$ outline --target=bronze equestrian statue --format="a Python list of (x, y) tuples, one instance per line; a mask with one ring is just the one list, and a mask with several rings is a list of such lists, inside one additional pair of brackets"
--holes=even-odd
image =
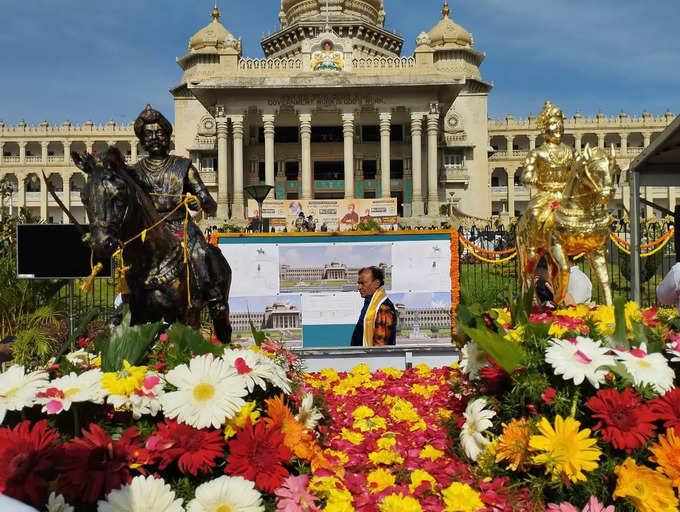
[[(164, 116), (148, 105), (133, 124), (135, 132), (148, 155), (132, 167), (126, 166), (124, 158), (116, 147), (110, 147), (98, 162), (92, 155), (72, 153), (74, 163), (88, 175), (87, 183), (81, 192), (81, 199), (87, 210), (90, 226), (88, 241), (97, 257), (109, 257), (121, 248), (124, 265), (130, 265), (124, 276), (130, 291), (128, 300), (132, 325), (164, 319), (168, 322), (180, 321), (195, 328), (200, 328), (200, 310), (208, 305), (216, 336), (224, 343), (231, 343), (228, 298), (231, 281), (231, 270), (221, 251), (208, 243), (189, 214), (187, 226), (188, 265), (184, 261), (183, 241), (186, 210), (183, 206), (169, 214), (184, 201), (187, 193), (195, 196), (200, 204), (190, 200), (189, 207), (196, 212), (199, 208), (213, 215), (217, 206), (190, 160), (169, 154), (172, 126)], [(145, 236), (126, 243), (146, 229)], [(154, 229), (149, 229), (165, 216), (169, 216)], [(189, 291), (187, 287), (187, 267), (189, 271)]]

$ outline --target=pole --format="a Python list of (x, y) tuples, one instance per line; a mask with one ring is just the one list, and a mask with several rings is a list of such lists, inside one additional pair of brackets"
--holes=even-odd
[(630, 242), (631, 256), (631, 296), (633, 301), (640, 304), (641, 299), (640, 278), (641, 274), (640, 255), (640, 208), (639, 185), (639, 173), (635, 171), (631, 171), (629, 176), (630, 188), (630, 216), (631, 238)]
[(676, 205), (674, 213), (674, 239), (676, 258), (676, 262), (680, 262), (680, 205)]
[(74, 303), (74, 279), (70, 279), (68, 287), (69, 319), (69, 332), (71, 337), (75, 331), (75, 326)]
[(258, 207), (259, 205), (258, 211), (259, 211), (258, 215), (259, 219), (259, 229), (260, 233), (264, 233), (263, 224), (263, 219), (262, 215), (263, 201), (258, 201)]

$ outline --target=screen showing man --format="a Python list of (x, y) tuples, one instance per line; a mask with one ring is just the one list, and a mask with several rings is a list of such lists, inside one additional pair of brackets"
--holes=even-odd
[(364, 300), (364, 304), (352, 335), (351, 346), (383, 346), (396, 344), (397, 320), (396, 308), (387, 295), (384, 288), (384, 273), (378, 266), (364, 267), (359, 272), (357, 284), (359, 293)]

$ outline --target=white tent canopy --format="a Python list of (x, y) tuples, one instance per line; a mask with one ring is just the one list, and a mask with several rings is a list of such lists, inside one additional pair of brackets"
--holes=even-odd
[(632, 299), (639, 303), (641, 298), (640, 291), (640, 186), (649, 186), (680, 187), (680, 115), (673, 120), (673, 121), (658, 137), (630, 163), (628, 177), (630, 186), (631, 204), (630, 218), (631, 222), (631, 267), (632, 271), (631, 282)]

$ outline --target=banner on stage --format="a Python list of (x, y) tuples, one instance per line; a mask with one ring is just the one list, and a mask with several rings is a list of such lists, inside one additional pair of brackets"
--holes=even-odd
[[(386, 198), (384, 199), (359, 199), (267, 200), (263, 203), (262, 212), (262, 217), (269, 220), (269, 225), (278, 232), (289, 231), (349, 231), (360, 222), (371, 220), (378, 222), (384, 229), (390, 229), (397, 224), (397, 198)], [(248, 215), (250, 220), (258, 218), (259, 211), (257, 202), (251, 199), (248, 203)], [(302, 229), (301, 217), (305, 219), (307, 229)]]
[(234, 333), (234, 343), (247, 342), (251, 335), (250, 322), (274, 339), (284, 341), (288, 346), (308, 348), (348, 346), (364, 302), (357, 290), (357, 279), (361, 269), (370, 266), (380, 267), (385, 277), (384, 287), (398, 314), (397, 344), (451, 344), (451, 315), (450, 234), (400, 234), (387, 232), (382, 234), (344, 236), (340, 234), (303, 237), (274, 234), (256, 237), (220, 237), (217, 243), (231, 266), (234, 277), (230, 297), (230, 317)]

